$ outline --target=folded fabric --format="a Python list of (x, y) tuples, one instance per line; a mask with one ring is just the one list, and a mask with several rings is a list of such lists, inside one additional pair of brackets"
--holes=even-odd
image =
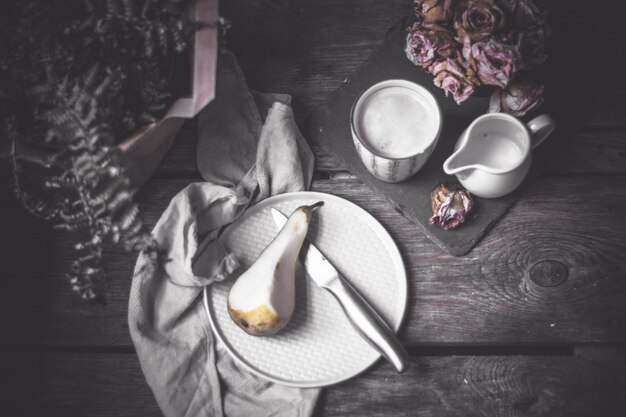
[(162, 250), (160, 267), (148, 274), (139, 272), (148, 260), (142, 253), (138, 258), (130, 294), (128, 321), (131, 334), (143, 371), (161, 409), (167, 417), (196, 416), (311, 416), (319, 393), (319, 389), (298, 389), (275, 384), (258, 377), (239, 367), (212, 334), (201, 300), (202, 288), (214, 282), (231, 278), (240, 267), (237, 258), (219, 242), (220, 231), (238, 217), (251, 205), (271, 195), (308, 189), (311, 181), (313, 168), (313, 155), (296, 126), (288, 95), (250, 93), (233, 55), (225, 52), (219, 55), (216, 99), (199, 114), (198, 167), (206, 182), (192, 183), (174, 197), (152, 231)]

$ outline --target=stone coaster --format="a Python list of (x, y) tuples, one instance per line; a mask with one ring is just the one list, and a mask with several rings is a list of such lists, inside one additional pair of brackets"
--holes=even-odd
[[(471, 97), (461, 105), (457, 105), (451, 97), (446, 97), (443, 91), (433, 85), (433, 77), (412, 64), (404, 54), (405, 23), (400, 22), (389, 30), (386, 41), (366, 61), (314, 114), (309, 123), (308, 130), (310, 139), (344, 162), (351, 172), (367, 185), (380, 192), (395, 209), (414, 223), (431, 239), (450, 254), (460, 256), (469, 252), (495, 223), (501, 218), (520, 196), (523, 186), (507, 196), (495, 199), (475, 198), (475, 208), (463, 225), (452, 231), (443, 230), (429, 224), (428, 219), (432, 214), (430, 193), (441, 182), (458, 183), (455, 177), (446, 175), (442, 168), (443, 162), (453, 151), (454, 146), (461, 133), (474, 119), (488, 110), (489, 93)], [(360, 93), (375, 84), (388, 79), (405, 79), (423, 86), (433, 94), (441, 109), (443, 125), (438, 145), (428, 162), (415, 176), (404, 182), (392, 184), (379, 181), (368, 172), (355, 151), (350, 132), (350, 113), (353, 103)], [(543, 145), (535, 151), (535, 160), (537, 153), (552, 149), (559, 138), (572, 133), (575, 129), (570, 122), (566, 130), (559, 126), (547, 141), (550, 145)], [(567, 111), (560, 107), (558, 112), (549, 111), (559, 125)], [(533, 164), (529, 178), (536, 177), (540, 164), (536, 159)], [(582, 126), (580, 117), (576, 124)]]

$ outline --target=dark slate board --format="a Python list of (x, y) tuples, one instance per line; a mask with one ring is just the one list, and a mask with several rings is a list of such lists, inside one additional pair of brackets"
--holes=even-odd
[[(476, 94), (461, 105), (457, 105), (451, 97), (447, 98), (442, 90), (433, 85), (432, 77), (412, 64), (406, 57), (404, 51), (405, 21), (401, 21), (389, 30), (386, 40), (380, 49), (373, 53), (359, 69), (311, 117), (309, 129), (311, 138), (345, 163), (353, 174), (366, 184), (380, 192), (394, 208), (414, 223), (431, 239), (450, 254), (460, 256), (469, 252), (495, 223), (501, 218), (520, 196), (523, 186), (507, 196), (496, 199), (475, 198), (475, 209), (464, 225), (453, 231), (445, 231), (427, 223), (432, 213), (430, 194), (435, 186), (442, 182), (458, 183), (455, 177), (446, 175), (442, 168), (443, 162), (450, 155), (459, 136), (472, 120), (488, 110), (489, 94)], [(354, 148), (350, 134), (349, 116), (352, 104), (359, 94), (372, 85), (387, 79), (404, 79), (420, 84), (432, 93), (441, 107), (443, 118), (443, 127), (438, 145), (430, 159), (416, 175), (402, 183), (391, 184), (380, 181), (371, 175), (363, 165)], [(547, 142), (552, 142), (551, 146), (542, 145), (539, 149), (554, 148), (555, 136), (564, 137), (566, 129), (570, 134), (573, 130), (571, 125), (569, 129), (558, 128)], [(537, 175), (539, 163), (535, 159), (529, 178)], [(555, 117), (560, 124), (564, 117)], [(558, 115), (548, 110), (554, 116)]]

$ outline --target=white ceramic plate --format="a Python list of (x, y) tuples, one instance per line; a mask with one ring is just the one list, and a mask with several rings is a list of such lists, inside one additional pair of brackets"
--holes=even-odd
[[(300, 266), (297, 275), (297, 301), (294, 315), (286, 327), (272, 337), (257, 337), (248, 335), (233, 323), (229, 316), (226, 304), (229, 290), (235, 278), (209, 286), (204, 293), (204, 302), (212, 329), (234, 358), (244, 367), (269, 380), (286, 385), (300, 387), (317, 387), (331, 385), (348, 379), (364, 371), (381, 356), (361, 338), (353, 328), (335, 298), (327, 291), (317, 286)], [(262, 251), (278, 232), (270, 213), (270, 208), (274, 207), (287, 215), (299, 206), (323, 200), (325, 205), (315, 210), (308, 237), (371, 304), (396, 332), (403, 318), (407, 299), (407, 285), (405, 268), (397, 247), (387, 232), (372, 216), (356, 205), (336, 196), (313, 192), (297, 192), (271, 197), (250, 208), (239, 220), (228, 228), (222, 237), (224, 244), (247, 266), (251, 265)]]

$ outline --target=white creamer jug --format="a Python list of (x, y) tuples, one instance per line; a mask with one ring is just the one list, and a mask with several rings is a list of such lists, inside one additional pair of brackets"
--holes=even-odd
[(485, 198), (495, 198), (503, 196), (511, 192), (519, 186), (527, 175), (532, 159), (532, 149), (542, 143), (552, 132), (556, 126), (554, 121), (549, 115), (542, 115), (535, 118), (526, 125), (516, 118), (505, 113), (489, 113), (476, 118), (461, 135), (456, 145), (454, 153), (444, 162), (443, 169), (447, 174), (456, 176), (461, 184), (469, 191), (477, 196)]

